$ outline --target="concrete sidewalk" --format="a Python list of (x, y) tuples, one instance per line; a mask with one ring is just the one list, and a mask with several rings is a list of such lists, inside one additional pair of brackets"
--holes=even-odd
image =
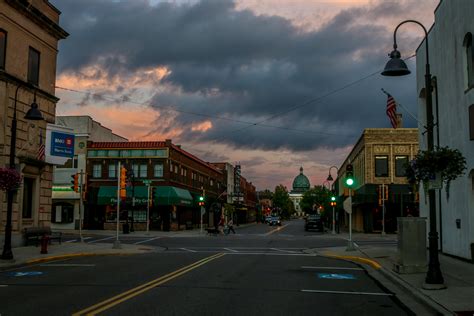
[(112, 244), (98, 243), (91, 244), (83, 243), (63, 243), (61, 244), (48, 245), (48, 254), (40, 254), (41, 247), (32, 246), (12, 248), (14, 259), (12, 260), (0, 260), (0, 271), (2, 271), (26, 265), (55, 260), (67, 259), (77, 257), (107, 255), (129, 255), (146, 253), (159, 251), (163, 251), (165, 248), (140, 245), (121, 244), (121, 249), (112, 249)]
[(399, 274), (393, 270), (393, 266), (398, 260), (397, 246), (392, 244), (386, 244), (387, 241), (396, 239), (396, 235), (353, 234), (353, 240), (363, 240), (369, 243), (357, 245), (355, 251), (346, 251), (346, 247), (330, 248), (317, 248), (312, 250), (321, 255), (348, 260), (368, 265), (379, 273), (373, 274), (377, 279), (377, 274), (381, 275), (395, 284), (404, 292), (408, 293), (419, 303), (424, 305), (432, 310), (434, 314), (451, 315), (474, 315), (474, 264), (458, 259), (441, 254), (439, 256), (441, 268), (447, 288), (440, 290), (426, 290), (421, 288), (427, 273)]

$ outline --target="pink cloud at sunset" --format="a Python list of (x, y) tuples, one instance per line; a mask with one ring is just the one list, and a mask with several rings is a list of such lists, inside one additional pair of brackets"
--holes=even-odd
[(212, 122), (210, 121), (205, 121), (203, 122), (198, 124), (194, 124), (191, 128), (192, 131), (197, 131), (204, 132), (212, 128)]

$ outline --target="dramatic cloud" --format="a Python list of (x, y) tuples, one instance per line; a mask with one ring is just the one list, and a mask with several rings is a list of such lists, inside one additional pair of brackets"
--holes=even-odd
[[(271, 0), (168, 1), (52, 0), (62, 12), (61, 24), (72, 35), (60, 45), (58, 85), (93, 93), (78, 96), (75, 104), (84, 108), (95, 106), (110, 110), (148, 106), (155, 114), (144, 118), (136, 116), (137, 124), (149, 128), (128, 129), (130, 138), (175, 136), (176, 141), (194, 146), (205, 143), (213, 149), (222, 146), (234, 150), (258, 151), (259, 155), (251, 158), (259, 164), (248, 162), (248, 167), (258, 169), (258, 164), (267, 166), (273, 162), (262, 153), (276, 151), (305, 154), (316, 150), (338, 152), (350, 148), (365, 127), (390, 127), (385, 111), (386, 97), (379, 91), (383, 86), (411, 111), (416, 113), (415, 75), (397, 79), (381, 77), (378, 73), (383, 67), (391, 49), (393, 28), (405, 18), (418, 18), (428, 25), (433, 17), (412, 15), (419, 12), (432, 12), (437, 0), (403, 1), (332, 1), (327, 10), (316, 2), (297, 0), (278, 0), (278, 6)], [(405, 57), (412, 55), (419, 43), (422, 32), (408, 26), (399, 36), (399, 46)], [(405, 127), (415, 127), (417, 122), (404, 115)], [(70, 103), (73, 97), (59, 95)], [(412, 58), (407, 64), (415, 71)], [(71, 103), (64, 107), (72, 110)], [(122, 119), (123, 124), (133, 123)]]

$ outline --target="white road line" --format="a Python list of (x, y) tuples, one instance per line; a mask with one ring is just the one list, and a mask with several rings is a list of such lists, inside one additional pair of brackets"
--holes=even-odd
[(1, 285), (0, 283), (0, 287), (8, 287), (8, 285)]
[(78, 240), (75, 239), (66, 241), (64, 242), (69, 243), (75, 242)]
[(387, 293), (383, 293), (365, 292), (361, 292), (341, 291), (337, 291), (317, 290), (308, 290), (302, 289), (301, 292), (314, 293), (318, 293), (337, 294), (341, 294), (360, 295), (365, 295), (384, 296), (393, 296), (393, 294)]
[(88, 243), (93, 243), (101, 241), (108, 240), (115, 238), (117, 237), (115, 236), (112, 236), (108, 237), (100, 239), (94, 240)]
[(228, 251), (234, 252), (235, 253), (239, 252), (239, 251), (229, 248), (222, 248)]
[(364, 271), (364, 269), (360, 268), (342, 267), (328, 267), (310, 266), (301, 266), (302, 269), (319, 269), (342, 270), (349, 270)]
[(83, 241), (84, 240), (92, 239), (94, 237), (83, 237)]
[(141, 241), (134, 243), (135, 245), (144, 243), (154, 240), (161, 238), (162, 237), (155, 237), (153, 238), (152, 238)]
[(228, 255), (255, 255), (274, 256), (299, 256), (310, 257), (314, 257), (318, 256), (317, 254), (313, 254), (295, 253), (282, 253), (272, 252), (274, 253), (268, 252), (240, 252), (236, 253), (228, 253)]
[(294, 253), (292, 254), (297, 253), (298, 253), (298, 252), (286, 250), (275, 248), (270, 248), (268, 249), (274, 250), (280, 252), (289, 253)]
[(51, 267), (92, 267), (96, 265), (94, 264), (42, 264), (38, 266)]
[(191, 249), (185, 248), (178, 248), (189, 252), (198, 252), (196, 251)]
[(268, 232), (262, 235), (265, 236), (269, 236), (269, 235), (279, 231), (283, 229), (289, 225), (288, 224), (281, 226)]

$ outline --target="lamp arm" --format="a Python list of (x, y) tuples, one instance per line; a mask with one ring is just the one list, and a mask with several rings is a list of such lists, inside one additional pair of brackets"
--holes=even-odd
[(427, 66), (429, 63), (429, 57), (428, 38), (428, 32), (427, 30), (423, 24), (415, 20), (406, 20), (402, 22), (398, 24), (399, 25), (395, 28), (394, 35), (394, 46), (393, 44), (394, 49), (397, 49), (397, 46), (396, 35), (399, 28), (400, 27), (404, 24), (409, 23), (414, 23), (420, 26), (421, 26), (424, 31), (425, 35), (426, 49), (426, 60)]

